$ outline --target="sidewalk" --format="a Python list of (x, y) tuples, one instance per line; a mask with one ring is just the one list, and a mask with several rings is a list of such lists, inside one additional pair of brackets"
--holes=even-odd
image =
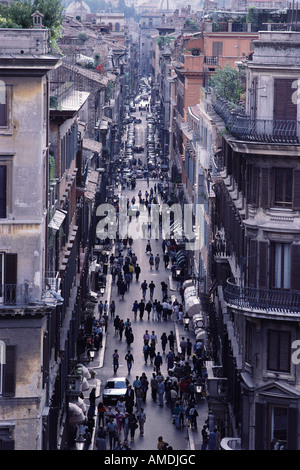
[[(187, 428), (188, 436), (191, 450), (201, 450), (202, 442), (202, 438), (201, 433), (202, 427), (207, 419), (208, 415), (208, 409), (207, 402), (204, 397), (199, 404), (197, 408), (198, 414), (197, 423), (198, 421), (198, 429), (197, 431)], [(192, 325), (192, 318), (190, 321), (190, 328), (187, 330), (184, 329), (184, 325), (174, 321), (174, 326), (176, 338), (177, 350), (180, 351), (180, 342), (183, 336), (185, 339), (190, 338), (193, 345), (196, 339)], [(177, 283), (173, 280), (171, 274), (169, 277), (169, 283), (172, 300), (176, 298), (181, 304), (181, 296), (177, 288)]]

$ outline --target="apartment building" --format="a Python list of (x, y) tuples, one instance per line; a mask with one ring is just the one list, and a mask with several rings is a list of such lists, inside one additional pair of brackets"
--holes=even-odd
[(238, 442), (242, 449), (257, 450), (282, 449), (299, 450), (299, 367), (297, 357), (297, 342), (299, 338), (299, 280), (298, 271), (300, 251), (299, 246), (299, 117), (298, 83), (300, 60), (300, 33), (264, 31), (254, 43), (255, 49), (251, 58), (245, 62), (247, 80), (246, 103), (244, 112), (235, 113), (228, 101), (214, 96), (209, 114), (222, 135), (222, 144), (212, 158), (212, 173), (214, 173), (215, 211), (212, 223), (213, 272), (211, 296), (222, 333), (218, 354), (219, 368), (228, 385), (228, 393), (218, 400), (208, 398), (217, 418), (220, 429), (231, 446)]

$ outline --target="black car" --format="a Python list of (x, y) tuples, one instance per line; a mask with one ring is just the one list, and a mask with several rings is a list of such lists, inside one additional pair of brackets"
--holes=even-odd
[(129, 382), (128, 381), (125, 377), (116, 377), (108, 379), (108, 380), (105, 385), (103, 393), (103, 403), (105, 404), (116, 403), (119, 399), (120, 398), (124, 398), (126, 393)]

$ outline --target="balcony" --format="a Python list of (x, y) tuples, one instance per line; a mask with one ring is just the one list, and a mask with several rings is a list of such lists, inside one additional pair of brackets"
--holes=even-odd
[(19, 306), (23, 306), (28, 305), (29, 301), (29, 296), (28, 294), (29, 288), (28, 284), (0, 284), (0, 308), (2, 307)]
[(204, 59), (204, 64), (212, 66), (214, 66), (218, 65), (219, 61), (218, 56), (205, 56)]
[(246, 287), (236, 284), (234, 278), (227, 279), (226, 287), (224, 291), (224, 299), (227, 304), (233, 307), (243, 310), (254, 310), (263, 311), (271, 313), (278, 313), (291, 314), (300, 312), (300, 292), (281, 289), (269, 289)]
[(216, 97), (212, 104), (214, 110), (223, 120), (226, 128), (233, 136), (240, 140), (246, 141), (265, 142), (279, 144), (300, 144), (300, 121), (292, 120), (256, 119), (245, 114), (245, 110), (243, 106), (237, 106), (222, 97)]

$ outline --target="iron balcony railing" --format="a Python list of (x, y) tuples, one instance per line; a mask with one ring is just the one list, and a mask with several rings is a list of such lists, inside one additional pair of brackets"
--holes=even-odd
[(227, 304), (234, 306), (240, 309), (251, 310), (262, 310), (270, 312), (297, 313), (300, 312), (300, 292), (280, 289), (269, 289), (246, 287), (236, 284), (234, 278), (229, 278), (224, 291), (224, 299)]
[(205, 56), (204, 59), (204, 64), (211, 65), (219, 65), (217, 64), (219, 63), (218, 56)]
[(245, 114), (245, 109), (242, 105), (238, 106), (221, 97), (216, 97), (212, 104), (215, 111), (223, 120), (228, 131), (235, 137), (240, 140), (261, 142), (299, 144), (300, 142), (300, 121), (294, 120), (261, 119), (253, 118)]
[(13, 306), (19, 305), (20, 306), (24, 305), (28, 305), (29, 301), (28, 288), (28, 284), (0, 284), (0, 307)]

